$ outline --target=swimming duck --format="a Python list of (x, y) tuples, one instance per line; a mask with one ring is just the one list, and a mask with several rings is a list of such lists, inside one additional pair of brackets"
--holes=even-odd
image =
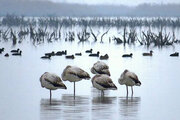
[(103, 55), (105, 56), (101, 55), (100, 58), (100, 60), (107, 60), (109, 58), (108, 54)]
[(92, 53), (92, 49), (88, 50), (84, 51), (87, 53)]
[(151, 49), (150, 53), (144, 53), (141, 55), (146, 56), (152, 56), (153, 54), (152, 55), (153, 51)]
[(96, 53), (89, 54), (89, 56), (94, 57), (99, 57), (100, 52), (99, 51)]
[(21, 56), (22, 55), (22, 51), (17, 52), (19, 53), (14, 53), (11, 55), (16, 56)]
[(133, 54), (131, 52), (130, 54), (125, 54), (121, 56), (123, 57), (132, 57)]
[(172, 57), (178, 57), (179, 56), (179, 52), (176, 52), (169, 55)]
[(74, 59), (75, 58), (74, 55), (68, 55), (64, 57), (66, 57), (66, 59)]

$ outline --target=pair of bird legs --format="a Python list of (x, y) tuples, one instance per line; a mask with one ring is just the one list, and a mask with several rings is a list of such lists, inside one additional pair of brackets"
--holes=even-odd
[[(74, 101), (75, 99), (75, 81), (74, 83)], [(50, 103), (51, 105), (51, 100), (52, 94), (50, 89), (50, 91)]]
[[(101, 90), (101, 96), (104, 96), (104, 92), (105, 91)], [(127, 94), (127, 98), (128, 96), (128, 86), (126, 86)], [(131, 86), (132, 95), (133, 97), (133, 86)]]
[[(131, 90), (132, 92), (131, 96), (133, 96), (133, 86), (131, 86)], [(127, 98), (128, 96), (128, 86), (126, 86), (127, 94)]]
[[(75, 81), (74, 83), (74, 101), (75, 99)], [(50, 103), (51, 105), (51, 100), (52, 94), (50, 89), (50, 91)], [(104, 96), (104, 92), (105, 91), (101, 90), (101, 96)], [(126, 86), (127, 94), (127, 98), (128, 96), (128, 86)], [(133, 97), (133, 86), (131, 86), (132, 95)]]

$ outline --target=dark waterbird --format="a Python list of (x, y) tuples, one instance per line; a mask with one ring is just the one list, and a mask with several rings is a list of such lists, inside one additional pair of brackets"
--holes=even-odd
[(130, 54), (125, 54), (121, 56), (123, 57), (132, 57), (133, 54), (131, 52)]
[(1, 54), (4, 50), (4, 48), (0, 48), (0, 52)]
[(179, 56), (179, 52), (176, 52), (169, 55), (172, 57), (178, 57)]
[(9, 57), (9, 54), (7, 53), (3, 56), (8, 57)]
[(103, 55), (100, 56), (100, 60), (105, 60), (109, 59), (108, 53), (107, 55), (106, 53), (103, 57)]
[(16, 53), (11, 54), (14, 56), (21, 56), (22, 55), (22, 51), (20, 51)]
[(51, 56), (55, 56), (55, 52), (53, 51), (50, 53), (45, 53), (45, 56), (50, 55)]
[(58, 56), (67, 55), (67, 50), (63, 51), (59, 51), (55, 53), (57, 54), (54, 55)]
[(56, 51), (56, 56), (62, 56), (62, 51), (58, 51), (57, 53)]
[(84, 51), (87, 53), (92, 53), (92, 49), (88, 50)]
[(146, 56), (152, 56), (153, 54), (152, 55), (153, 51), (151, 49), (150, 53), (144, 53), (141, 55)]
[(100, 52), (99, 51), (96, 53), (89, 54), (89, 56), (94, 57), (99, 57)]
[(50, 59), (51, 57), (50, 53), (49, 55), (42, 56), (41, 59)]
[(62, 55), (67, 55), (67, 50), (63, 51), (62, 50)]
[(75, 53), (76, 56), (82, 56), (82, 53)]
[(66, 57), (66, 59), (74, 59), (75, 58), (74, 55), (68, 55), (64, 57)]
[(20, 49), (19, 48), (16, 50), (11, 50), (12, 53), (18, 53)]

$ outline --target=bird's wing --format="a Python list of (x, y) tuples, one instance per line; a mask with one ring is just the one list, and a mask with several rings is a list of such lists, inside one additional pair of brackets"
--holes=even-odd
[(111, 78), (108, 77), (110, 76), (105, 75), (101, 75), (95, 79), (95, 82), (100, 85), (104, 87), (105, 88), (110, 88), (115, 87), (114, 83), (112, 82)]
[(78, 76), (80, 78), (87, 79), (85, 78), (90, 78), (89, 74), (80, 68), (76, 67), (71, 67), (71, 70), (70, 68), (68, 72), (70, 73), (68, 74), (72, 74)]

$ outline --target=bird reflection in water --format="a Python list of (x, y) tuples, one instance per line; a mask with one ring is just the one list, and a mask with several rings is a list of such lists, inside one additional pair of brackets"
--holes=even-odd
[(62, 99), (56, 100), (58, 99), (52, 99), (52, 102), (50, 106), (49, 101), (49, 99), (41, 99), (40, 104), (40, 116), (41, 120), (47, 120), (52, 119), (50, 120), (65, 119), (74, 119), (72, 120), (81, 119), (87, 119), (89, 118), (90, 106), (89, 102), (90, 98), (87, 96), (76, 96), (76, 98), (74, 101), (74, 97), (71, 95), (65, 95), (63, 94), (61, 98)]
[(94, 88), (91, 89), (92, 97), (91, 113), (92, 120), (93, 119), (104, 119), (102, 120), (108, 119), (106, 120), (113, 119), (117, 119), (118, 114), (117, 107), (117, 99), (116, 95), (115, 97), (108, 96), (109, 91), (105, 91), (106, 96), (100, 96), (101, 92), (98, 90)]
[(120, 117), (120, 118), (124, 117), (124, 119), (129, 119), (134, 120), (139, 119), (139, 110), (141, 99), (140, 97), (120, 97), (118, 101), (119, 101), (119, 112), (121, 116)]

